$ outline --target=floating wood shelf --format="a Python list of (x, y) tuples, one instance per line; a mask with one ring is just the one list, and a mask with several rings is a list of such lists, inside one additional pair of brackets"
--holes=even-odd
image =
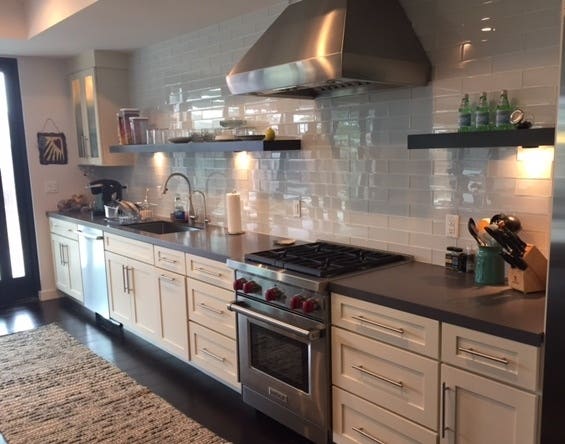
[(301, 140), (297, 139), (284, 140), (266, 141), (261, 140), (257, 141), (248, 140), (234, 141), (195, 142), (181, 143), (174, 143), (155, 145), (144, 144), (142, 145), (115, 145), (110, 147), (111, 153), (147, 153), (164, 152), (168, 153), (175, 152), (200, 153), (203, 152), (229, 152), (252, 151), (276, 151), (301, 150)]
[(408, 149), (458, 148), (472, 148), (513, 146), (534, 147), (542, 145), (554, 145), (555, 137), (555, 128), (534, 128), (532, 129), (523, 129), (507, 130), (447, 133), (443, 133), (412, 135), (408, 135)]

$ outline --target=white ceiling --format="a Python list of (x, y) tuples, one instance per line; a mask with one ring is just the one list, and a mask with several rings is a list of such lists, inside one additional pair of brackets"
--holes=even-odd
[[(281, 2), (280, 0), (103, 0), (99, 0), (30, 38), (14, 38), (17, 33), (5, 34), (0, 30), (0, 55), (70, 56), (89, 49), (132, 50), (165, 40), (256, 10)], [(0, 0), (0, 10), (16, 10), (16, 14), (26, 20), (26, 7), (31, 3), (44, 2), (53, 4), (56, 0)], [(17, 12), (18, 4), (25, 10)], [(21, 24), (25, 29), (26, 23)]]

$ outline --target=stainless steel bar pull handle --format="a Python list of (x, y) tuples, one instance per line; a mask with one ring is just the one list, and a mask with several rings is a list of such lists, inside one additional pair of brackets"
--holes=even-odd
[(229, 310), (243, 315), (249, 317), (286, 330), (312, 341), (313, 340), (319, 339), (322, 330), (320, 329), (307, 330), (270, 317), (238, 305), (235, 301), (227, 305), (227, 309)]
[(495, 362), (500, 363), (504, 365), (508, 365), (509, 364), (509, 360), (508, 359), (495, 356), (484, 353), (473, 349), (474, 348), (457, 347), (458, 351), (485, 358)]
[(401, 381), (397, 381), (376, 373), (372, 371), (366, 369), (362, 366), (353, 365), (352, 368), (375, 378), (383, 381), (395, 386), (399, 388), (403, 388), (403, 384)]
[(60, 265), (64, 266), (65, 265), (64, 260), (63, 245), (61, 244), (59, 244), (59, 253)]
[(133, 273), (134, 268), (133, 267), (126, 266), (126, 271), (127, 289), (128, 295), (131, 291), (135, 290), (130, 286), (130, 269)]
[(357, 316), (352, 316), (352, 318), (361, 322), (366, 323), (391, 331), (401, 334), (404, 334), (404, 329), (390, 326), (372, 320), (364, 317), (364, 316), (359, 315)]
[(205, 274), (206, 274), (217, 277), (221, 277), (222, 275), (222, 273), (218, 272), (213, 272), (206, 269), (202, 267), (195, 267), (196, 270)]
[(450, 429), (446, 425), (446, 392), (450, 390), (448, 386), (447, 386), (445, 382), (442, 383), (441, 404), (442, 404), (441, 411), (441, 439), (445, 438), (445, 432)]
[(378, 444), (386, 444), (386, 442), (379, 439), (375, 437), (371, 434), (367, 432), (361, 427), (357, 427), (353, 426), (352, 429), (353, 430), (368, 439)]
[(216, 314), (222, 315), (225, 312), (222, 310), (220, 310), (213, 307), (211, 307), (204, 303), (199, 303), (198, 305), (202, 308)]
[(159, 261), (160, 261), (168, 263), (175, 264), (179, 261), (172, 259), (168, 258), (165, 256), (163, 256), (159, 255)]
[(223, 363), (226, 359), (212, 352), (211, 352), (205, 348), (202, 348), (201, 351), (207, 355), (218, 361)]
[(175, 282), (175, 278), (162, 274), (160, 275), (160, 279), (170, 282)]

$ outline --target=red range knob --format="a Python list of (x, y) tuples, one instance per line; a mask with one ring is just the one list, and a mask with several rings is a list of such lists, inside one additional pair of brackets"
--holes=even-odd
[(315, 299), (310, 298), (310, 299), (305, 300), (302, 304), (302, 309), (304, 313), (310, 313), (316, 310), (318, 306), (318, 304)]
[(248, 281), (244, 278), (239, 278), (233, 282), (233, 289), (236, 290), (241, 290), (243, 289), (243, 285)]
[(291, 309), (300, 309), (305, 299), (302, 295), (298, 294), (291, 297), (293, 298), (290, 299), (290, 303), (289, 305)]
[(279, 299), (280, 299), (283, 294), (283, 292), (277, 287), (273, 287), (265, 291), (265, 300), (269, 301), (273, 301)]
[(252, 281), (245, 281), (247, 282), (243, 283), (242, 288), (243, 292), (248, 293), (253, 293), (258, 291), (261, 287), (255, 282), (251, 280)]

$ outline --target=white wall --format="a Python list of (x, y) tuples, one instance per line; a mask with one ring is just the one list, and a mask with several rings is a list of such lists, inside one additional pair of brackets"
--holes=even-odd
[(0, 39), (25, 39), (27, 36), (27, 28), (24, 5), (21, 1), (15, 0), (4, 0), (1, 5), (0, 24)]
[[(41, 286), (40, 298), (43, 300), (57, 297), (53, 274), (51, 249), (48, 222), (46, 211), (56, 210), (58, 200), (69, 198), (73, 194), (81, 194), (85, 192), (84, 187), (88, 181), (82, 174), (77, 166), (78, 156), (71, 112), (70, 88), (66, 76), (67, 67), (63, 60), (34, 57), (20, 57), (18, 61), (28, 161), (31, 184)], [(37, 145), (37, 132), (42, 131), (47, 118), (51, 118), (66, 136), (69, 161), (67, 165), (41, 165), (39, 161), (39, 153)], [(45, 193), (45, 185), (47, 181), (56, 181), (60, 190), (56, 193)], [(47, 131), (55, 131), (50, 123)]]
[(25, 1), (26, 11), (28, 37), (31, 38), (64, 20), (70, 16), (91, 5), (99, 0), (29, 0)]

